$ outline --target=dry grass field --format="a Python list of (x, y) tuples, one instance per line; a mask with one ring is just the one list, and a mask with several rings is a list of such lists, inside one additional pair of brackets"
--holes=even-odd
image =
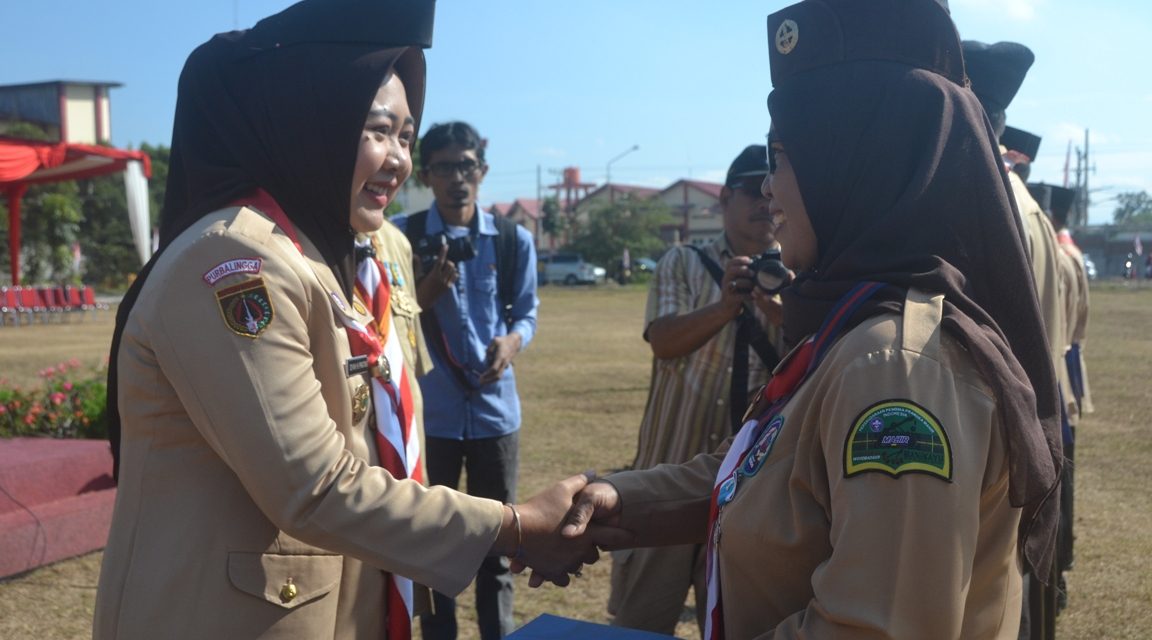
[[(1129, 287), (1122, 283), (1102, 283), (1093, 290), (1092, 325), (1086, 351), (1096, 411), (1079, 426), (1077, 489), (1077, 564), (1070, 576), (1070, 606), (1059, 620), (1059, 639), (1140, 639), (1152, 637), (1152, 485), (1146, 464), (1152, 457), (1152, 288)], [(650, 360), (640, 336), (645, 294), (642, 288), (543, 288), (539, 335), (517, 364), (524, 406), (520, 491), (524, 499), (557, 478), (589, 468), (607, 471), (630, 463), (636, 430), (646, 396)], [(95, 553), (0, 582), (0, 639), (87, 638), (101, 554)], [(0, 329), (0, 376), (32, 383), (39, 369), (74, 357), (91, 364), (102, 362), (111, 328), (110, 313), (80, 323)], [(604, 622), (609, 562), (604, 559), (567, 590), (550, 587), (530, 591), (522, 577), (518, 582), (517, 617), (523, 623), (545, 612)], [(697, 638), (694, 624), (680, 624), (680, 637)], [(476, 637), (469, 618), (461, 623), (461, 638)], [(467, 594), (460, 605), (461, 617), (470, 615)]]

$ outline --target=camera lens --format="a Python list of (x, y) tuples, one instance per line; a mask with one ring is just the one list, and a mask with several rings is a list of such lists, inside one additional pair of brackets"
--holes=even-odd
[(770, 294), (776, 294), (788, 285), (792, 279), (792, 274), (783, 263), (780, 258), (780, 251), (771, 249), (755, 259), (750, 266), (755, 275), (756, 285), (761, 289)]

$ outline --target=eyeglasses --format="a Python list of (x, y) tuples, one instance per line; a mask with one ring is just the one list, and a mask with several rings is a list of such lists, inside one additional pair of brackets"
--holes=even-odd
[(777, 169), (776, 158), (776, 154), (777, 150), (773, 148), (773, 143), (778, 142), (771, 132), (766, 135), (766, 155), (770, 173), (774, 173)]
[(439, 162), (433, 163), (428, 166), (428, 171), (433, 175), (437, 177), (444, 178), (453, 177), (456, 173), (460, 173), (463, 178), (468, 179), (474, 176), (480, 168), (480, 164), (472, 160), (465, 160), (458, 162)]

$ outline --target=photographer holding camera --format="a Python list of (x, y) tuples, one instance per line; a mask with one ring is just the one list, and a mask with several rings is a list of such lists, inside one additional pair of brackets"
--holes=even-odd
[[(482, 210), (477, 204), (479, 187), (488, 170), (484, 155), (486, 142), (468, 123), (452, 122), (432, 126), (421, 139), (419, 179), (434, 192), (435, 201), (430, 209), (396, 220), (411, 242), (418, 267), (417, 294), (424, 331), (435, 368), (419, 380), (425, 403), (426, 462), (429, 484), (457, 488), (463, 467), (467, 472), (467, 494), (513, 503), (518, 473), (518, 441), (521, 411), (511, 361), (534, 337), (538, 304), (535, 248), (530, 233), (509, 220)], [(506, 558), (490, 557), (483, 562), (476, 579), (476, 603), (481, 639), (499, 638), (513, 631), (512, 578)], [(438, 592), (434, 594), (435, 614), (422, 617), (423, 637), (429, 640), (456, 638), (455, 600)]]
[[(791, 275), (779, 260), (779, 245), (774, 238), (768, 199), (761, 194), (761, 185), (769, 171), (765, 145), (750, 145), (732, 162), (720, 195), (724, 232), (706, 245), (674, 247), (659, 262), (650, 288), (644, 335), (654, 354), (653, 373), (633, 469), (646, 469), (662, 463), (679, 463), (713, 450), (740, 425), (751, 395), (766, 382), (782, 351), (780, 326), (783, 314), (775, 291), (786, 284)], [(674, 635), (689, 586), (695, 588), (698, 622), (703, 630), (706, 589), (704, 579), (704, 545), (685, 545), (615, 551), (609, 612), (615, 614), (614, 625)]]

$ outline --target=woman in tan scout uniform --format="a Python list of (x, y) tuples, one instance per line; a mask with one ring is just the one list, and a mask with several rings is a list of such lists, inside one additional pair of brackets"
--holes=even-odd
[(932, 1), (808, 0), (769, 16), (773, 172), (766, 183), (786, 264), (800, 273), (784, 294), (785, 338), (796, 345), (747, 415), (745, 426), (718, 452), (681, 465), (613, 475), (584, 489), (567, 533), (577, 534), (588, 517), (632, 531), (637, 545), (709, 542), (709, 638), (1016, 638), (1021, 608), (1021, 564), (1049, 564), (1056, 520), (1050, 496), (1058, 480), (1060, 451), (1055, 386), (1010, 193), (987, 122), (966, 83), (958, 36), (944, 8)]
[(562, 546), (552, 535), (584, 477), (572, 478), (517, 508), (419, 484), (387, 448), (379, 413), (391, 410), (368, 391), (370, 382), (390, 378), (370, 319), (354, 301), (354, 232), (369, 233), (383, 223), (383, 210), (411, 170), (410, 146), (422, 111), (424, 79), (423, 47), (431, 43), (432, 1), (305, 0), (245, 31), (218, 35), (191, 54), (181, 78), (159, 252), (142, 273), (120, 309), (112, 354), (110, 415), (120, 429), (118, 496), (96, 599), (95, 638), (407, 638), (415, 592), (409, 578), (450, 594), (462, 590), (488, 553), (514, 554), (566, 585), (566, 570), (595, 556), (589, 545)]

